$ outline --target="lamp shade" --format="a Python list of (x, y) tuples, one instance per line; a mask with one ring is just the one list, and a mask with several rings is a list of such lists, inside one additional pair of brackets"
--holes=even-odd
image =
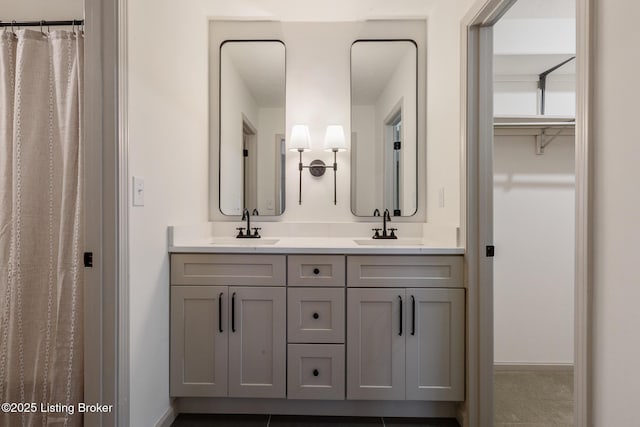
[(289, 143), (289, 150), (296, 151), (310, 151), (310, 137), (309, 130), (307, 125), (294, 125), (291, 132)]
[(344, 151), (348, 149), (345, 138), (343, 127), (340, 125), (328, 125), (326, 131), (324, 143), (324, 149), (328, 151)]

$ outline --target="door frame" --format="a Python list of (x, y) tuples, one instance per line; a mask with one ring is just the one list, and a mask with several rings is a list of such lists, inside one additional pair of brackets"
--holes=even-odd
[(98, 426), (129, 426), (129, 314), (128, 291), (128, 201), (129, 197), (127, 160), (128, 154), (126, 98), (127, 94), (126, 69), (127, 60), (126, 41), (126, 0), (84, 0), (85, 30), (84, 158), (85, 234), (84, 251), (93, 252), (93, 267), (84, 269), (84, 328), (84, 402), (113, 405), (110, 413), (85, 413), (85, 424)]
[[(493, 26), (516, 0), (477, 0), (463, 19), (461, 25), (461, 83), (463, 88), (461, 108), (462, 140), (462, 219), (461, 237), (465, 238), (468, 293), (467, 380), (467, 401), (464, 425), (477, 426), (493, 425), (493, 265), (491, 259), (482, 255), (486, 245), (492, 245), (493, 233), (492, 191), (493, 85), (492, 67), (493, 45)], [(575, 289), (574, 372), (574, 422), (576, 426), (589, 426), (592, 419), (591, 406), (592, 397), (591, 372), (592, 349), (591, 328), (592, 273), (590, 268), (592, 240), (591, 152), (592, 76), (594, 39), (593, 30), (593, 0), (576, 0), (576, 111), (575, 160), (576, 186)]]

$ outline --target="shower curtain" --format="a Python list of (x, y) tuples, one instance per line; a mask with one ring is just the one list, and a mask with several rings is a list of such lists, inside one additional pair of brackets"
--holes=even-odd
[(82, 414), (77, 410), (83, 396), (83, 268), (80, 263), (83, 239), (82, 186), (82, 129), (83, 37), (72, 32), (20, 30), (15, 32), (9, 30), (0, 33), (0, 362), (0, 426), (37, 425), (82, 425)]

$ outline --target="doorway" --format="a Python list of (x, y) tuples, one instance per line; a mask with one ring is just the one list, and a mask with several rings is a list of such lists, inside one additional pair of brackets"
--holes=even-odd
[[(494, 397), (493, 388), (494, 366), (494, 249), (496, 257), (500, 255), (501, 248), (494, 244), (494, 170), (493, 166), (494, 134), (493, 54), (494, 26), (513, 4), (514, 0), (488, 0), (476, 2), (463, 21), (467, 28), (466, 47), (466, 74), (464, 78), (467, 89), (463, 101), (466, 106), (465, 129), (465, 158), (467, 177), (465, 183), (465, 230), (467, 262), (469, 331), (468, 346), (470, 358), (469, 367), (469, 425), (494, 425)], [(575, 115), (575, 224), (574, 269), (575, 317), (573, 334), (575, 339), (574, 364), (574, 425), (588, 425), (590, 392), (588, 388), (589, 334), (589, 185), (589, 142), (588, 137), (590, 56), (589, 18), (590, 14), (589, 1), (576, 0), (576, 92)]]
[(517, 0), (494, 26), (493, 49), (493, 101), (494, 123), (493, 158), (493, 223), (496, 254), (494, 263), (494, 427), (515, 423), (532, 423), (573, 425), (573, 396), (575, 205), (575, 159), (574, 136), (575, 112), (575, 0), (555, 0), (552, 5), (546, 0)]

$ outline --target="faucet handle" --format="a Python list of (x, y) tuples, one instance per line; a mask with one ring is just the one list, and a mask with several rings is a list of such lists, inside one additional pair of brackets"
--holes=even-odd
[(252, 227), (252, 228), (254, 231), (253, 236), (260, 237), (259, 233), (258, 231), (262, 229), (259, 227)]
[(395, 237), (395, 231), (398, 229), (396, 228), (389, 228), (390, 233), (390, 237)]
[(380, 237), (379, 230), (380, 232), (381, 228), (372, 228), (372, 232), (373, 231), (375, 232), (373, 238), (376, 239), (374, 238), (378, 238)]
[(242, 237), (244, 236), (244, 232), (245, 228), (243, 227), (237, 227), (236, 230), (238, 230), (238, 233), (236, 237)]

